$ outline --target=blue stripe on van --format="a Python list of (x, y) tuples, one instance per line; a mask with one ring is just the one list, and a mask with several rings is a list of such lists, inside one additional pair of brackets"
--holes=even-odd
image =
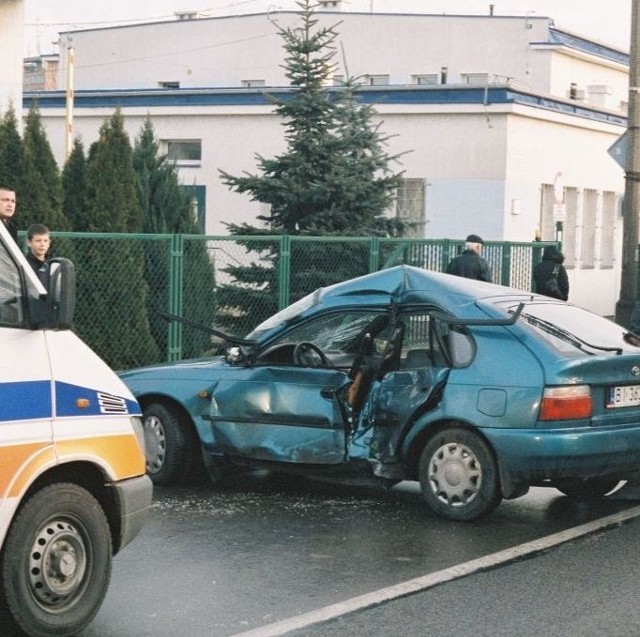
[[(56, 406), (57, 416), (66, 417), (86, 415), (140, 415), (140, 409), (137, 403), (126, 398), (98, 390), (56, 381)], [(87, 406), (78, 406), (77, 400), (86, 398)]]
[(0, 421), (6, 421), (47, 418), (51, 418), (51, 383), (47, 380), (37, 381), (5, 382), (0, 383)]
[[(56, 412), (58, 417), (114, 415), (140, 415), (141, 411), (137, 402), (105, 392), (56, 381)], [(52, 418), (52, 407), (51, 384), (47, 379), (38, 381), (0, 382), (0, 422), (48, 418)], [(85, 407), (79, 406), (76, 400), (85, 398), (89, 404)]]

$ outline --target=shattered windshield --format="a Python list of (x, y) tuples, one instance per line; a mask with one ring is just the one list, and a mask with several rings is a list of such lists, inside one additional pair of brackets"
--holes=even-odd
[(277, 326), (287, 322), (304, 312), (317, 303), (320, 296), (321, 290), (316, 290), (267, 319), (260, 324), (251, 332), (245, 337), (249, 340), (259, 340), (260, 336), (267, 331)]
[[(558, 350), (572, 354), (578, 351), (594, 354), (605, 352), (621, 353), (625, 351), (637, 353), (639, 348), (625, 337), (628, 331), (611, 320), (578, 307), (562, 303), (537, 301), (526, 304), (519, 321), (524, 323)], [(519, 302), (510, 302), (502, 301), (496, 304), (511, 312), (515, 311)]]

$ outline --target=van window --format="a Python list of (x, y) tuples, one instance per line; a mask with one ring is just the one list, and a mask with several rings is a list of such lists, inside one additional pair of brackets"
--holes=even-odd
[(0, 243), (0, 325), (11, 326), (22, 326), (24, 323), (24, 314), (23, 309), (24, 305), (23, 292), (19, 269), (4, 245)]

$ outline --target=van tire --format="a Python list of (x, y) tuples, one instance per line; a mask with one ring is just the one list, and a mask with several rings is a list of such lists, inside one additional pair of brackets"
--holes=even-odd
[(98, 611), (105, 597), (111, 574), (112, 540), (108, 523), (100, 504), (89, 492), (77, 485), (69, 483), (60, 483), (48, 486), (37, 492), (26, 501), (10, 527), (0, 561), (0, 624), (3, 635), (23, 632), (33, 637), (67, 637), (76, 634), (89, 624)]
[(143, 410), (143, 424), (147, 462), (147, 473), (155, 485), (164, 486), (179, 484), (189, 472), (194, 461), (196, 448), (196, 444), (193, 436), (178, 412), (160, 403), (149, 403)]

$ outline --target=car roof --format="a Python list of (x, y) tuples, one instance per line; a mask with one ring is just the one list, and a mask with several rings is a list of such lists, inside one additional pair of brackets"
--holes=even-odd
[(521, 296), (524, 292), (503, 286), (432, 271), (408, 265), (400, 265), (343, 282), (318, 290), (318, 305), (349, 304), (350, 297), (357, 304), (367, 302), (376, 303), (395, 302), (400, 303), (423, 302), (429, 300), (444, 303), (455, 300), (456, 306), (490, 297)]

